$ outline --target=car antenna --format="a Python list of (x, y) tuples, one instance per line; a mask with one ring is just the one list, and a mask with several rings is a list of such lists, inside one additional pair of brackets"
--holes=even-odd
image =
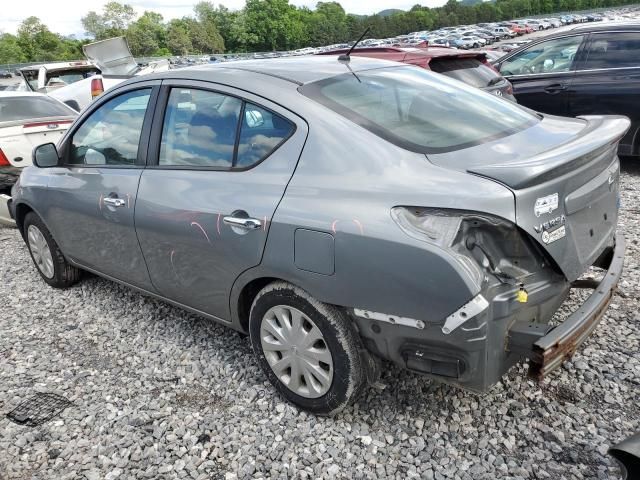
[(339, 62), (340, 61), (345, 61), (349, 62), (350, 60), (350, 55), (351, 53), (364, 37), (370, 30), (370, 27), (367, 27), (360, 37), (358, 39), (350, 48), (346, 54), (343, 54), (338, 57)]

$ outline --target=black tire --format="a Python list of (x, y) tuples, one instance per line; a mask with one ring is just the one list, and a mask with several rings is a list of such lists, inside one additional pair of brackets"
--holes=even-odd
[[(362, 344), (359, 336), (344, 312), (335, 306), (322, 303), (316, 300), (303, 290), (289, 283), (278, 281), (265, 286), (257, 295), (251, 307), (249, 328), (252, 347), (262, 369), (270, 381), (282, 396), (290, 402), (303, 409), (318, 415), (334, 415), (355, 400), (366, 384), (366, 373), (361, 354)], [(298, 310), (309, 317), (322, 334), (333, 361), (333, 376), (329, 390), (322, 396), (315, 398), (307, 398), (296, 393), (288, 388), (273, 371), (266, 358), (262, 346), (260, 333), (263, 319), (270, 309), (282, 305), (288, 306)]]
[[(44, 223), (36, 213), (31, 212), (26, 215), (23, 225), (24, 233), (24, 238), (37, 271), (46, 283), (55, 288), (67, 288), (73, 285), (80, 279), (81, 271), (67, 262), (54, 239)], [(42, 234), (49, 248), (53, 262), (53, 276), (47, 277), (38, 265), (32, 251), (29, 238), (29, 227), (34, 225)]]

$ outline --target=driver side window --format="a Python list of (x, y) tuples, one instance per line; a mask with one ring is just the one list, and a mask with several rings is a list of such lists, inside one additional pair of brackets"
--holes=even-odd
[(567, 72), (571, 70), (574, 59), (583, 39), (583, 35), (577, 35), (568, 37), (553, 39), (534, 45), (524, 50), (501, 63), (500, 73), (506, 76), (511, 75), (528, 75), (541, 73), (562, 72)]
[(70, 146), (69, 164), (76, 165), (98, 166), (103, 165), (135, 165), (144, 117), (152, 89), (148, 88), (125, 93), (107, 102), (91, 114), (74, 134)]

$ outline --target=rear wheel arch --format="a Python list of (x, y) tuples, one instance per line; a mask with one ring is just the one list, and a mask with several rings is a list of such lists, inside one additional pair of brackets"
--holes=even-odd
[(245, 284), (241, 289), (238, 295), (237, 301), (235, 303), (236, 311), (231, 313), (237, 315), (238, 323), (244, 333), (249, 332), (249, 316), (252, 304), (256, 296), (264, 287), (273, 282), (283, 281), (285, 280), (279, 278), (266, 276), (255, 278)]

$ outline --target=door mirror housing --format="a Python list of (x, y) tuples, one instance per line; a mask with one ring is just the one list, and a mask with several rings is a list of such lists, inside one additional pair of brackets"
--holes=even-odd
[(47, 143), (38, 146), (34, 148), (33, 152), (33, 156), (32, 160), (34, 165), (39, 168), (48, 168), (58, 166), (60, 162), (60, 160), (56, 146), (54, 143)]

